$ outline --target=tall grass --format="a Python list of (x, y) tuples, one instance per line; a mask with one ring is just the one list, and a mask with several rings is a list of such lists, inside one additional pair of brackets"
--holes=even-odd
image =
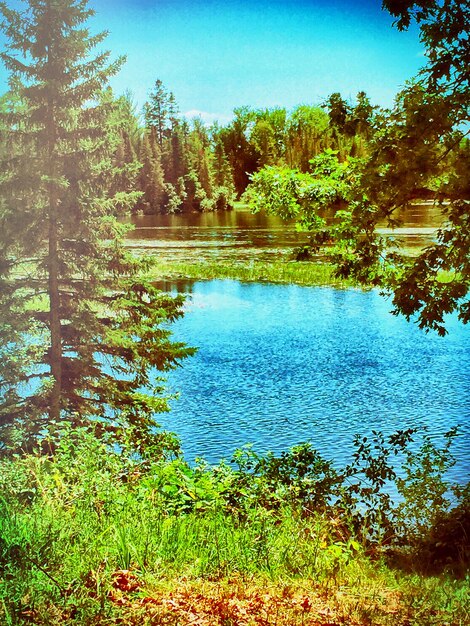
[[(227, 466), (190, 468), (182, 459), (143, 463), (121, 457), (87, 435), (65, 438), (54, 457), (34, 455), (0, 461), (0, 623), (5, 624), (187, 624), (175, 618), (176, 597), (181, 610), (203, 594), (210, 613), (224, 599), (227, 615), (234, 596), (227, 583), (237, 581), (237, 611), (250, 611), (255, 598), (272, 593), (272, 621), (246, 622), (285, 625), (306, 623), (306, 607), (320, 601), (338, 616), (354, 618), (359, 624), (464, 624), (468, 616), (469, 580), (445, 574), (425, 576), (386, 566), (384, 551), (374, 551), (368, 543), (359, 540), (345, 518), (339, 517), (339, 509), (309, 510), (295, 506), (295, 499), (282, 496), (285, 485), (281, 475), (279, 488), (273, 483), (272, 471), (278, 461), (265, 465), (265, 477), (253, 466), (238, 469)], [(154, 614), (146, 613), (146, 606), (155, 608)], [(294, 475), (293, 490), (299, 487)], [(167, 607), (165, 599), (174, 598)]]
[(227, 261), (216, 262), (212, 261), (188, 262), (161, 260), (157, 260), (151, 271), (151, 278), (157, 279), (166, 278), (219, 279), (231, 279), (249, 282), (261, 282), (284, 283), (312, 286), (325, 286), (348, 287), (355, 285), (352, 281), (340, 279), (334, 276), (333, 267), (326, 263), (279, 261), (268, 262), (254, 261), (245, 262)]

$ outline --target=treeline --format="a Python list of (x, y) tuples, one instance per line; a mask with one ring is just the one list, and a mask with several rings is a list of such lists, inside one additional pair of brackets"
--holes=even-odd
[[(111, 192), (139, 192), (140, 196), (133, 208), (134, 213), (154, 214), (232, 209), (235, 200), (244, 193), (250, 181), (250, 176), (266, 166), (284, 166), (304, 172), (310, 170), (310, 160), (327, 149), (335, 150), (343, 161), (349, 156), (365, 156), (372, 132), (375, 110), (365, 92), (359, 92), (353, 105), (336, 93), (332, 94), (322, 106), (300, 105), (290, 111), (280, 107), (261, 109), (246, 107), (235, 108), (232, 122), (222, 127), (217, 122), (208, 128), (200, 118), (189, 120), (180, 114), (174, 95), (161, 82), (157, 80), (141, 115), (128, 94), (116, 98), (109, 87), (102, 97), (107, 108), (107, 139), (114, 144), (114, 177), (109, 182)], [(1, 98), (0, 107), (7, 115), (21, 108), (22, 104), (9, 93)], [(16, 150), (8, 138), (8, 146), (5, 141), (0, 142), (0, 154), (10, 154)]]
[[(121, 143), (118, 149), (118, 164), (122, 166), (137, 159), (141, 166), (136, 183), (137, 188), (142, 194), (134, 210), (147, 214), (223, 210), (232, 208), (235, 192), (233, 184), (233, 174), (222, 146), (198, 118), (190, 123), (179, 115), (178, 108), (173, 94), (165, 88), (161, 81), (157, 80), (154, 89), (144, 107), (144, 126), (140, 126), (137, 116), (130, 117), (128, 127), (123, 130)], [(124, 98), (123, 103), (131, 114), (131, 105), (128, 98)]]
[(365, 93), (360, 92), (354, 105), (350, 104), (337, 93), (332, 94), (322, 106), (301, 105), (290, 111), (284, 108), (258, 109), (243, 107), (235, 109), (233, 121), (223, 127), (217, 124), (207, 127), (199, 117), (189, 121), (180, 115), (174, 95), (161, 82), (157, 80), (140, 118), (128, 95), (118, 98), (114, 107), (114, 128), (118, 130), (119, 138), (116, 148), (116, 168), (127, 173), (117, 181), (118, 187), (141, 191), (141, 196), (134, 208), (135, 212), (150, 214), (221, 210), (231, 209), (235, 200), (244, 193), (251, 175), (267, 165), (282, 165), (308, 172), (310, 159), (327, 149), (337, 150), (341, 158), (365, 155), (371, 131), (374, 109)]

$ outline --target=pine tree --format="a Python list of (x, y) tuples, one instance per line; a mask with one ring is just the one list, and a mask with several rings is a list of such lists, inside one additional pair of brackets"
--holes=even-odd
[(188, 128), (185, 122), (180, 123), (178, 120), (174, 120), (171, 129), (167, 142), (168, 147), (163, 165), (165, 172), (165, 180), (177, 188), (179, 178), (185, 177), (188, 172), (187, 155), (187, 140)]
[(214, 195), (215, 203), (214, 208), (217, 210), (223, 210), (232, 209), (236, 194), (233, 179), (233, 172), (224, 150), (222, 143), (216, 135), (213, 153), (213, 162), (212, 166), (214, 174)]
[[(8, 45), (1, 57), (11, 75), (12, 104), (1, 112), (0, 129), (6, 150), (1, 156), (0, 199), (0, 446), (26, 449), (35, 443), (56, 437), (66, 423), (93, 428), (97, 435), (140, 449), (154, 439), (155, 413), (168, 408), (160, 383), (155, 383), (155, 372), (176, 366), (191, 350), (171, 341), (166, 323), (181, 315), (181, 300), (162, 294), (137, 277), (143, 264), (126, 253), (119, 241), (125, 229), (116, 219), (116, 207), (131, 208), (139, 194), (112, 191), (117, 173), (113, 162), (116, 146), (109, 122), (110, 106), (102, 92), (108, 78), (119, 69), (122, 59), (110, 63), (108, 52), (90, 56), (107, 34), (90, 35), (85, 22), (94, 14), (85, 0), (28, 0), (25, 11), (17, 12), (0, 3)], [(154, 383), (154, 394), (144, 393)]]
[(153, 135), (148, 133), (142, 139), (140, 154), (140, 161), (142, 165), (138, 179), (138, 187), (143, 193), (138, 205), (139, 209), (146, 214), (154, 214), (163, 212), (164, 206), (165, 186), (163, 172), (158, 147), (158, 143), (153, 143)]
[[(115, 98), (109, 86), (104, 93), (104, 99), (109, 108), (107, 116), (107, 124), (110, 143), (115, 145), (113, 162), (114, 174), (114, 181), (109, 191), (113, 193), (135, 191), (136, 181), (141, 165), (137, 159), (136, 146), (140, 136), (140, 130), (135, 112), (135, 107), (129, 94)], [(126, 203), (119, 209), (126, 210)], [(132, 208), (133, 213), (136, 209), (136, 204)]]
[(144, 107), (144, 115), (147, 128), (154, 128), (156, 133), (157, 140), (161, 151), (163, 151), (164, 141), (168, 135), (170, 130), (177, 115), (177, 109), (174, 95), (166, 89), (161, 80), (157, 78), (153, 92), (149, 95), (149, 100)]
[(214, 182), (217, 187), (226, 187), (234, 193), (233, 172), (224, 149), (222, 142), (217, 138), (215, 139), (213, 168), (214, 170)]
[(212, 154), (210, 148), (210, 141), (207, 129), (203, 124), (201, 120), (196, 118), (192, 122), (192, 129), (188, 136), (187, 147), (188, 158), (190, 169), (194, 172), (201, 187), (204, 191), (208, 200), (213, 196), (213, 186), (214, 184), (211, 163)]

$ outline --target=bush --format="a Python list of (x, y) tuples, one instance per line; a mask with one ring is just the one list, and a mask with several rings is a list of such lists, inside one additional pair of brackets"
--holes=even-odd
[[(440, 448), (425, 433), (414, 453), (409, 447), (416, 433), (408, 430), (387, 437), (375, 432), (370, 439), (356, 437), (354, 457), (346, 467), (338, 470), (309, 444), (302, 444), (280, 455), (259, 455), (248, 447), (236, 452), (232, 462), (212, 466), (201, 460), (193, 467), (163, 443), (139, 458), (106, 446), (85, 429), (65, 432), (50, 455), (38, 453), (0, 459), (0, 622), (20, 625), (25, 615), (35, 615), (35, 623), (66, 623), (69, 618), (80, 624), (105, 622), (113, 608), (108, 600), (117, 571), (131, 568), (143, 575), (180, 574), (217, 577), (235, 572), (325, 578), (344, 570), (365, 550), (376, 556), (407, 554), (415, 569), (430, 571), (446, 568), (463, 577), (469, 561), (470, 485), (447, 492), (445, 473), (453, 460), (449, 450), (455, 433), (448, 434)], [(47, 605), (47, 611), (59, 611), (56, 621), (36, 616)], [(392, 486), (398, 486), (403, 500), (397, 503), (389, 494)], [(404, 469), (400, 474), (394, 466), (401, 457)]]
[(216, 187), (213, 194), (214, 206), (215, 210), (232, 210), (234, 206), (234, 198), (233, 193), (230, 192), (228, 188), (224, 187)]

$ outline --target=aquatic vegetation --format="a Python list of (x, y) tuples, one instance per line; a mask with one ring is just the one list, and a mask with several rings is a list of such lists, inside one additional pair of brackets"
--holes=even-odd
[(155, 280), (170, 278), (219, 279), (232, 279), (249, 282), (266, 282), (295, 284), (313, 286), (325, 286), (346, 287), (354, 285), (353, 281), (340, 279), (334, 276), (332, 266), (328, 264), (319, 262), (274, 261), (270, 262), (255, 262), (219, 261), (187, 262), (164, 260), (158, 259), (152, 267), (150, 277)]

